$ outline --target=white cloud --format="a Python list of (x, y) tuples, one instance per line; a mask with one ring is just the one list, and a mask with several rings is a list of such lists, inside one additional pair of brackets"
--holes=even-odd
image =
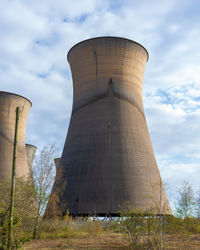
[(160, 91), (159, 90), (147, 97), (146, 97), (144, 102), (145, 106), (146, 115), (154, 147), (156, 154), (167, 155), (167, 154), (180, 155), (190, 155), (191, 158), (194, 155), (200, 154), (200, 149), (198, 146), (200, 139), (200, 134), (198, 133), (198, 129), (200, 122), (200, 114), (199, 116), (200, 105), (198, 100), (194, 101), (197, 95), (193, 96), (191, 94), (192, 87), (196, 94), (200, 89), (191, 84), (180, 87), (170, 88)]

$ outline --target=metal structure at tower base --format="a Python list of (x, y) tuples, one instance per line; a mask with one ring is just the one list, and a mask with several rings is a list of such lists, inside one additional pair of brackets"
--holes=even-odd
[[(71, 68), (73, 80), (73, 105), (71, 118), (67, 136), (59, 167), (61, 173), (57, 174), (46, 212), (50, 217), (52, 213), (53, 196), (58, 198), (57, 208), (60, 214), (65, 214), (68, 210), (71, 215), (86, 216), (92, 215), (101, 216), (111, 215), (117, 217), (120, 213), (120, 207), (129, 202), (130, 206), (136, 210), (150, 211), (156, 214), (171, 214), (170, 206), (163, 186), (154, 154), (148, 130), (143, 107), (142, 92), (143, 75), (148, 56), (146, 49), (138, 43), (128, 39), (113, 37), (98, 37), (81, 42), (72, 47), (68, 54), (68, 60)], [(66, 183), (65, 188), (61, 191), (63, 183)], [(59, 204), (64, 201), (64, 206)]]

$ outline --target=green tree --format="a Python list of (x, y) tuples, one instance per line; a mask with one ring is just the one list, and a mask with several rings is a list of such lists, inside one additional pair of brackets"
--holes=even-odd
[(195, 202), (194, 193), (191, 185), (186, 181), (184, 181), (181, 187), (180, 187), (178, 191), (178, 196), (179, 194), (177, 201), (175, 205), (176, 205), (176, 213), (178, 217), (184, 218), (192, 216), (194, 214), (194, 210)]
[[(36, 215), (36, 198), (35, 200), (36, 195), (32, 179), (28, 178), (24, 178), (20, 177), (21, 178), (16, 178), (15, 200), (14, 207), (13, 231), (12, 249), (13, 248), (15, 249), (20, 247), (27, 241), (31, 239), (34, 226), (34, 219)], [(11, 180), (6, 178), (0, 181), (0, 249), (4, 249), (7, 244), (8, 232), (8, 222), (10, 199), (10, 192)]]

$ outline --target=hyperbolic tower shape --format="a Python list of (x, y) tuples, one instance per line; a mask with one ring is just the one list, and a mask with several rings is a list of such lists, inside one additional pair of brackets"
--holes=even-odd
[[(128, 201), (136, 209), (146, 210), (155, 207), (160, 201), (165, 209), (161, 213), (172, 213), (162, 183), (153, 150), (144, 113), (142, 95), (143, 74), (148, 57), (148, 53), (144, 47), (131, 40), (115, 37), (100, 37), (83, 41), (72, 47), (68, 54), (68, 60), (71, 68), (73, 80), (73, 105), (71, 118), (67, 136), (60, 163), (63, 174), (56, 178), (52, 193), (54, 195), (64, 181), (68, 184), (59, 199), (64, 200), (66, 205), (62, 210), (63, 215), (68, 209), (71, 215), (87, 215), (94, 214), (101, 216), (108, 214), (115, 215), (119, 214), (119, 206)], [(51, 214), (51, 197), (47, 209), (48, 214)]]
[(0, 91), (0, 178), (11, 177), (12, 173), (12, 168), (13, 148), (15, 127), (16, 115), (16, 108), (19, 107), (20, 109), (19, 125), (18, 136), (17, 150), (16, 167), (16, 177), (29, 176), (29, 170), (26, 151), (25, 144), (25, 135), (26, 123), (29, 111), (32, 105), (30, 101), (24, 97), (16, 94), (5, 92)]

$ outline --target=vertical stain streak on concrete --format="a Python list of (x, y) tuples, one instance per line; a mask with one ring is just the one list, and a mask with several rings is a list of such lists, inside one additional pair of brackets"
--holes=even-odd
[(9, 103), (8, 108), (8, 120), (9, 122), (10, 112), (10, 96), (8, 99)]
[(108, 94), (112, 94), (113, 92), (113, 83), (112, 78), (110, 78), (108, 84)]
[[(108, 165), (109, 163), (111, 170), (113, 166), (112, 161), (112, 147), (111, 143), (112, 135), (111, 131), (112, 125), (112, 121), (111, 114), (112, 116), (112, 112), (111, 108), (112, 109), (110, 100), (108, 100)], [(113, 195), (112, 196), (113, 189), (113, 185), (111, 180), (110, 184), (110, 188), (109, 192), (111, 195), (110, 197), (111, 201), (111, 205), (110, 210), (112, 211)], [(112, 87), (111, 84), (112, 80), (111, 78), (108, 84), (109, 88), (109, 90), (108, 88), (109, 93), (110, 95), (112, 91)]]
[(94, 54), (96, 67), (96, 78), (98, 74), (98, 60), (96, 50), (94, 48)]
[(20, 119), (21, 117), (26, 103), (25, 100), (22, 108), (21, 107), (20, 114)]

